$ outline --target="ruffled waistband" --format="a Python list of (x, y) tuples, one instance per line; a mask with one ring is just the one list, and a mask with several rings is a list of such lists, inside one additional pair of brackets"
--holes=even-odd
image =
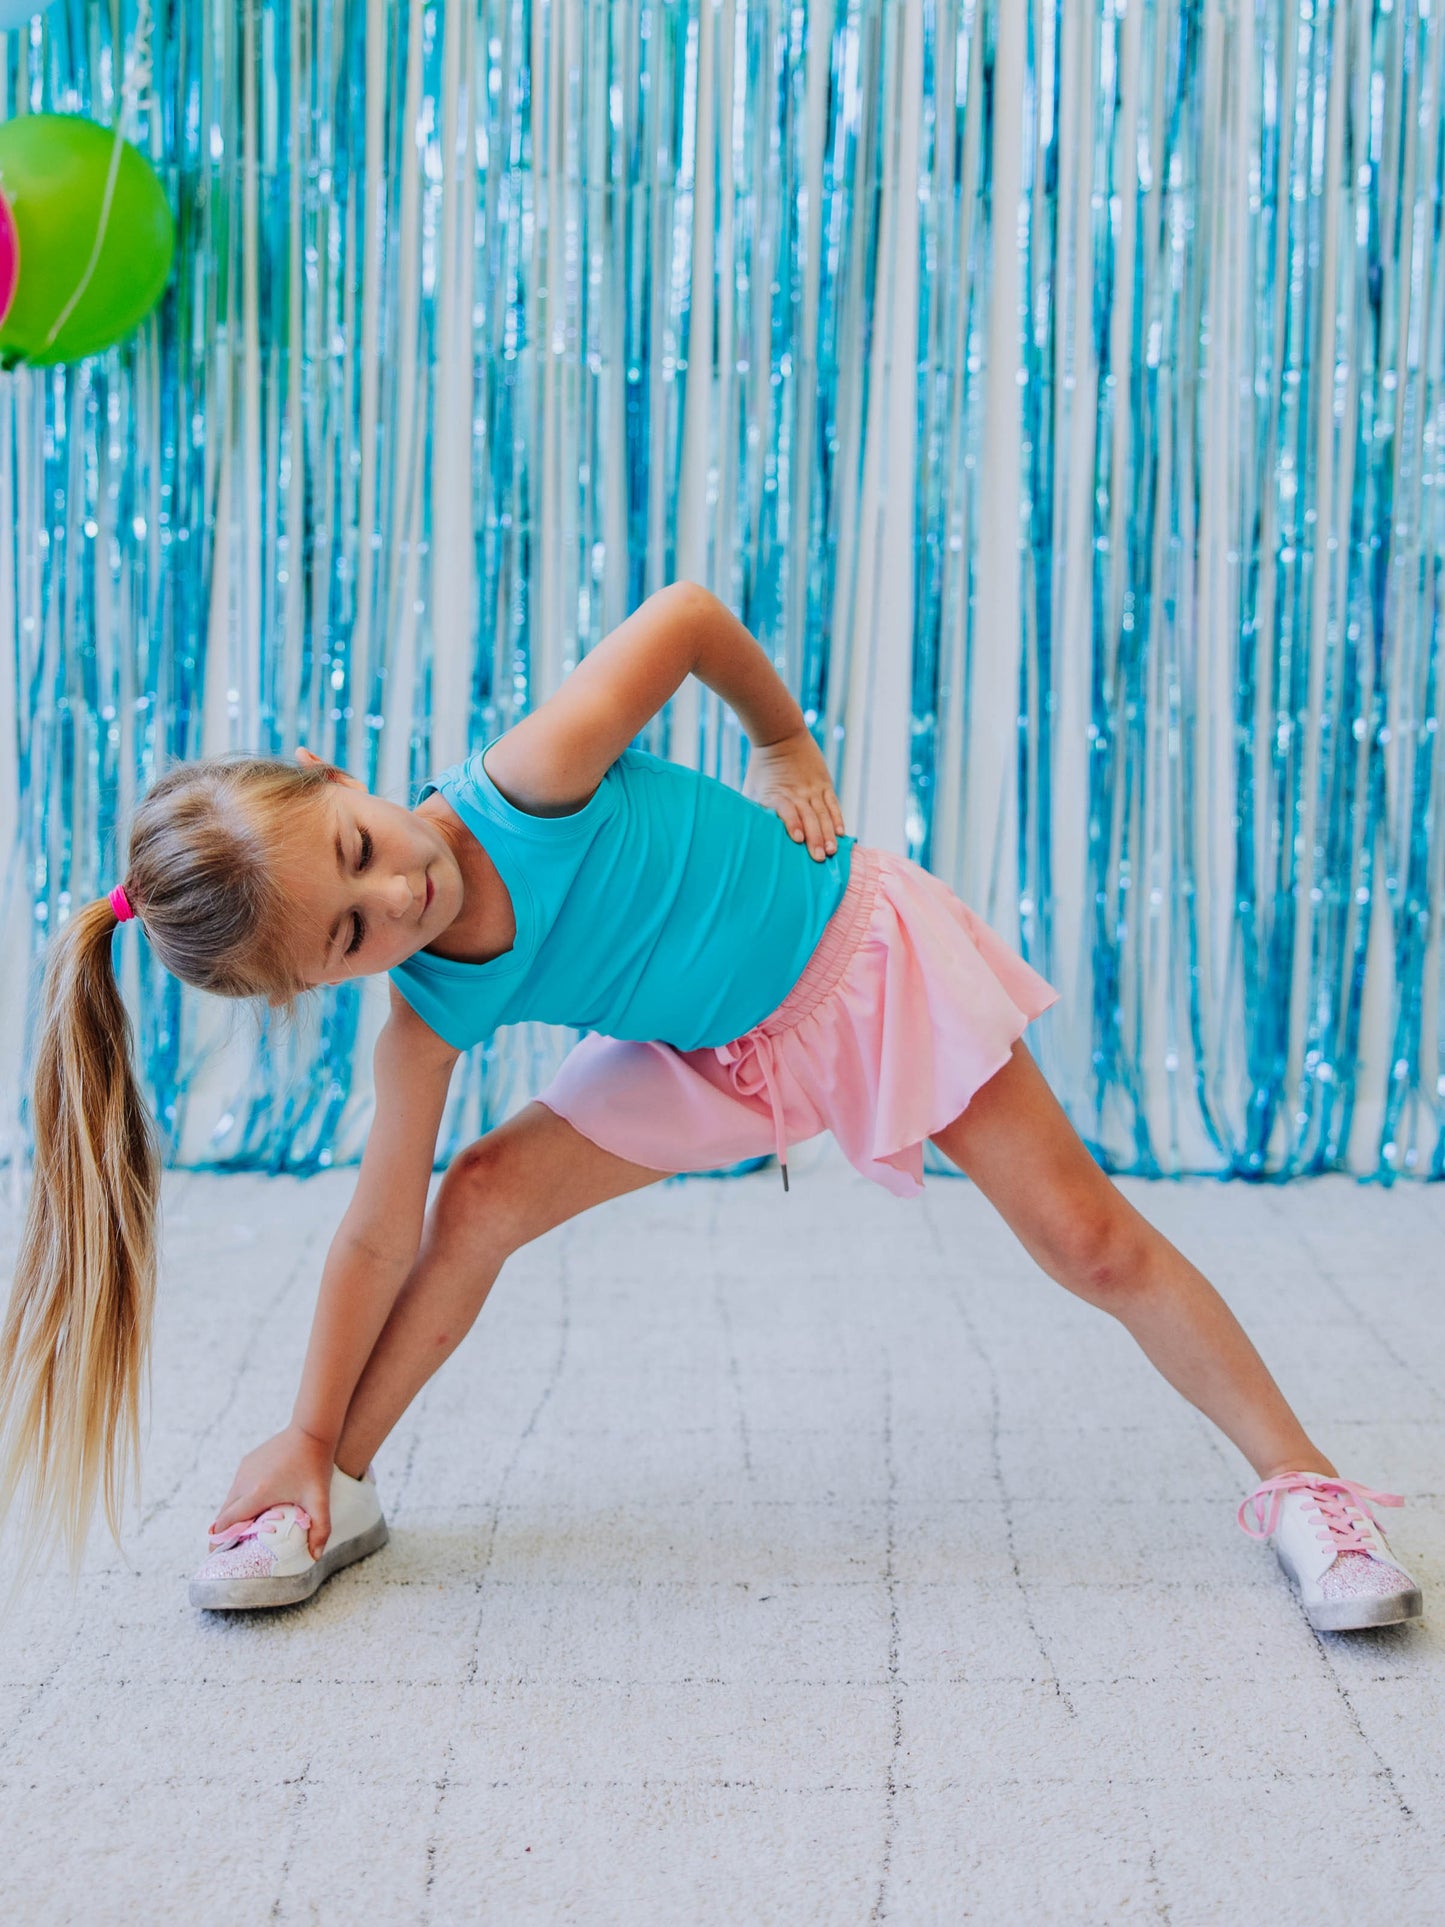
[(840, 903), (829, 920), (800, 978), (783, 1002), (757, 1029), (770, 1036), (789, 1030), (806, 1017), (838, 986), (866, 932), (876, 903), (880, 871), (879, 853), (874, 848), (855, 845), (850, 860), (849, 882)]

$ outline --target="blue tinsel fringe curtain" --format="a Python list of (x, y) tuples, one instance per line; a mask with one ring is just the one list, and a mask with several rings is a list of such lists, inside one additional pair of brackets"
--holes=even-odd
[[(158, 315), (121, 349), (69, 368), (0, 375), (0, 835), (6, 870), (0, 1155), (22, 1164), (28, 1015), (49, 929), (113, 881), (131, 802), (168, 761), (213, 750), (318, 748), (396, 800), (534, 703), (649, 591), (681, 575), (706, 581), (768, 645), (834, 761), (850, 826), (935, 868), (1064, 992), (1029, 1038), (1095, 1155), (1118, 1172), (1445, 1174), (1445, 842), (1437, 739), (1445, 508), (1445, 277), (1442, 273), (1445, 26), (1440, 1), (938, 0), (687, 0), (155, 0), (150, 95), (124, 93), (138, 0), (59, 0), (26, 33), (0, 37), (0, 112), (116, 113), (165, 180), (180, 227), (176, 270)], [(288, 1043), (166, 979), (129, 929), (116, 945), (149, 1085), (175, 1161), (298, 1170), (357, 1157), (369, 1117), (368, 1063), (384, 986), (327, 994), (308, 1033)], [(527, 1026), (474, 1053), (458, 1076), (440, 1155), (516, 1105), (572, 1040)], [(739, 781), (741, 742), (715, 699), (689, 686), (651, 732), (651, 747)]]

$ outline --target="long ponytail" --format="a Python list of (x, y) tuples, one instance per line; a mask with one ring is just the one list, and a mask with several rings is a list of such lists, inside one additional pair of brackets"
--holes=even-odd
[[(51, 940), (42, 995), (33, 1087), (34, 1168), (10, 1302), (0, 1334), (0, 1522), (15, 1508), (25, 1514), (17, 1578), (54, 1544), (63, 1542), (75, 1573), (98, 1499), (116, 1539), (128, 1479), (139, 1470), (142, 1390), (147, 1371), (157, 1267), (161, 1162), (156, 1132), (131, 1064), (131, 1026), (115, 979), (110, 944), (119, 919), (110, 899), (100, 898), (74, 913)], [(277, 885), (272, 862), (279, 839), (311, 823), (307, 811), (338, 773), (328, 764), (300, 768), (275, 758), (231, 755), (175, 765), (156, 780), (136, 808), (123, 888), (156, 959), (182, 982), (224, 997), (262, 999), (275, 1011), (288, 1012), (308, 987), (301, 964), (302, 922)]]
[(131, 1030), (111, 961), (111, 938), (119, 919), (104, 897), (73, 914), (52, 942), (44, 984), (33, 1088), (34, 1169), (12, 1292), (0, 1340), (0, 1517), (19, 1500), (25, 1516), (22, 1568), (51, 1543), (63, 1543), (76, 1572), (98, 1496), (116, 1538), (125, 1486), (139, 1466), (141, 1394), (153, 1312), (161, 1163), (156, 1133), (131, 1066)]

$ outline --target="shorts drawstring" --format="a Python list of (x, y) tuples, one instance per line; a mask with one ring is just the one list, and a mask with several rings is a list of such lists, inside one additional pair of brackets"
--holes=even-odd
[(776, 1150), (785, 1191), (789, 1189), (787, 1133), (782, 1103), (776, 1081), (777, 1066), (773, 1042), (820, 1007), (841, 982), (869, 926), (879, 888), (880, 854), (868, 846), (855, 845), (851, 851), (849, 883), (843, 899), (826, 925), (802, 976), (783, 1002), (764, 1022), (724, 1045), (713, 1047), (716, 1059), (728, 1069), (731, 1082), (740, 1095), (750, 1097), (766, 1092), (773, 1119)]
[(785, 1192), (789, 1189), (785, 1122), (781, 1102), (774, 1079), (776, 1068), (771, 1039), (765, 1030), (757, 1028), (740, 1037), (714, 1049), (717, 1060), (728, 1068), (731, 1081), (741, 1095), (752, 1096), (761, 1091), (766, 1091), (772, 1114), (776, 1148)]

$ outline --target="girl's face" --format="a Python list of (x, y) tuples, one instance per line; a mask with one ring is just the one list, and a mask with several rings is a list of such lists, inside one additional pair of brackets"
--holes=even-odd
[(279, 881), (301, 916), (306, 939), (303, 967), (308, 983), (334, 985), (348, 978), (386, 972), (438, 937), (461, 913), (464, 891), (460, 864), (436, 821), (371, 794), (355, 777), (343, 773), (311, 800), (314, 828), (295, 838), (274, 858)]

